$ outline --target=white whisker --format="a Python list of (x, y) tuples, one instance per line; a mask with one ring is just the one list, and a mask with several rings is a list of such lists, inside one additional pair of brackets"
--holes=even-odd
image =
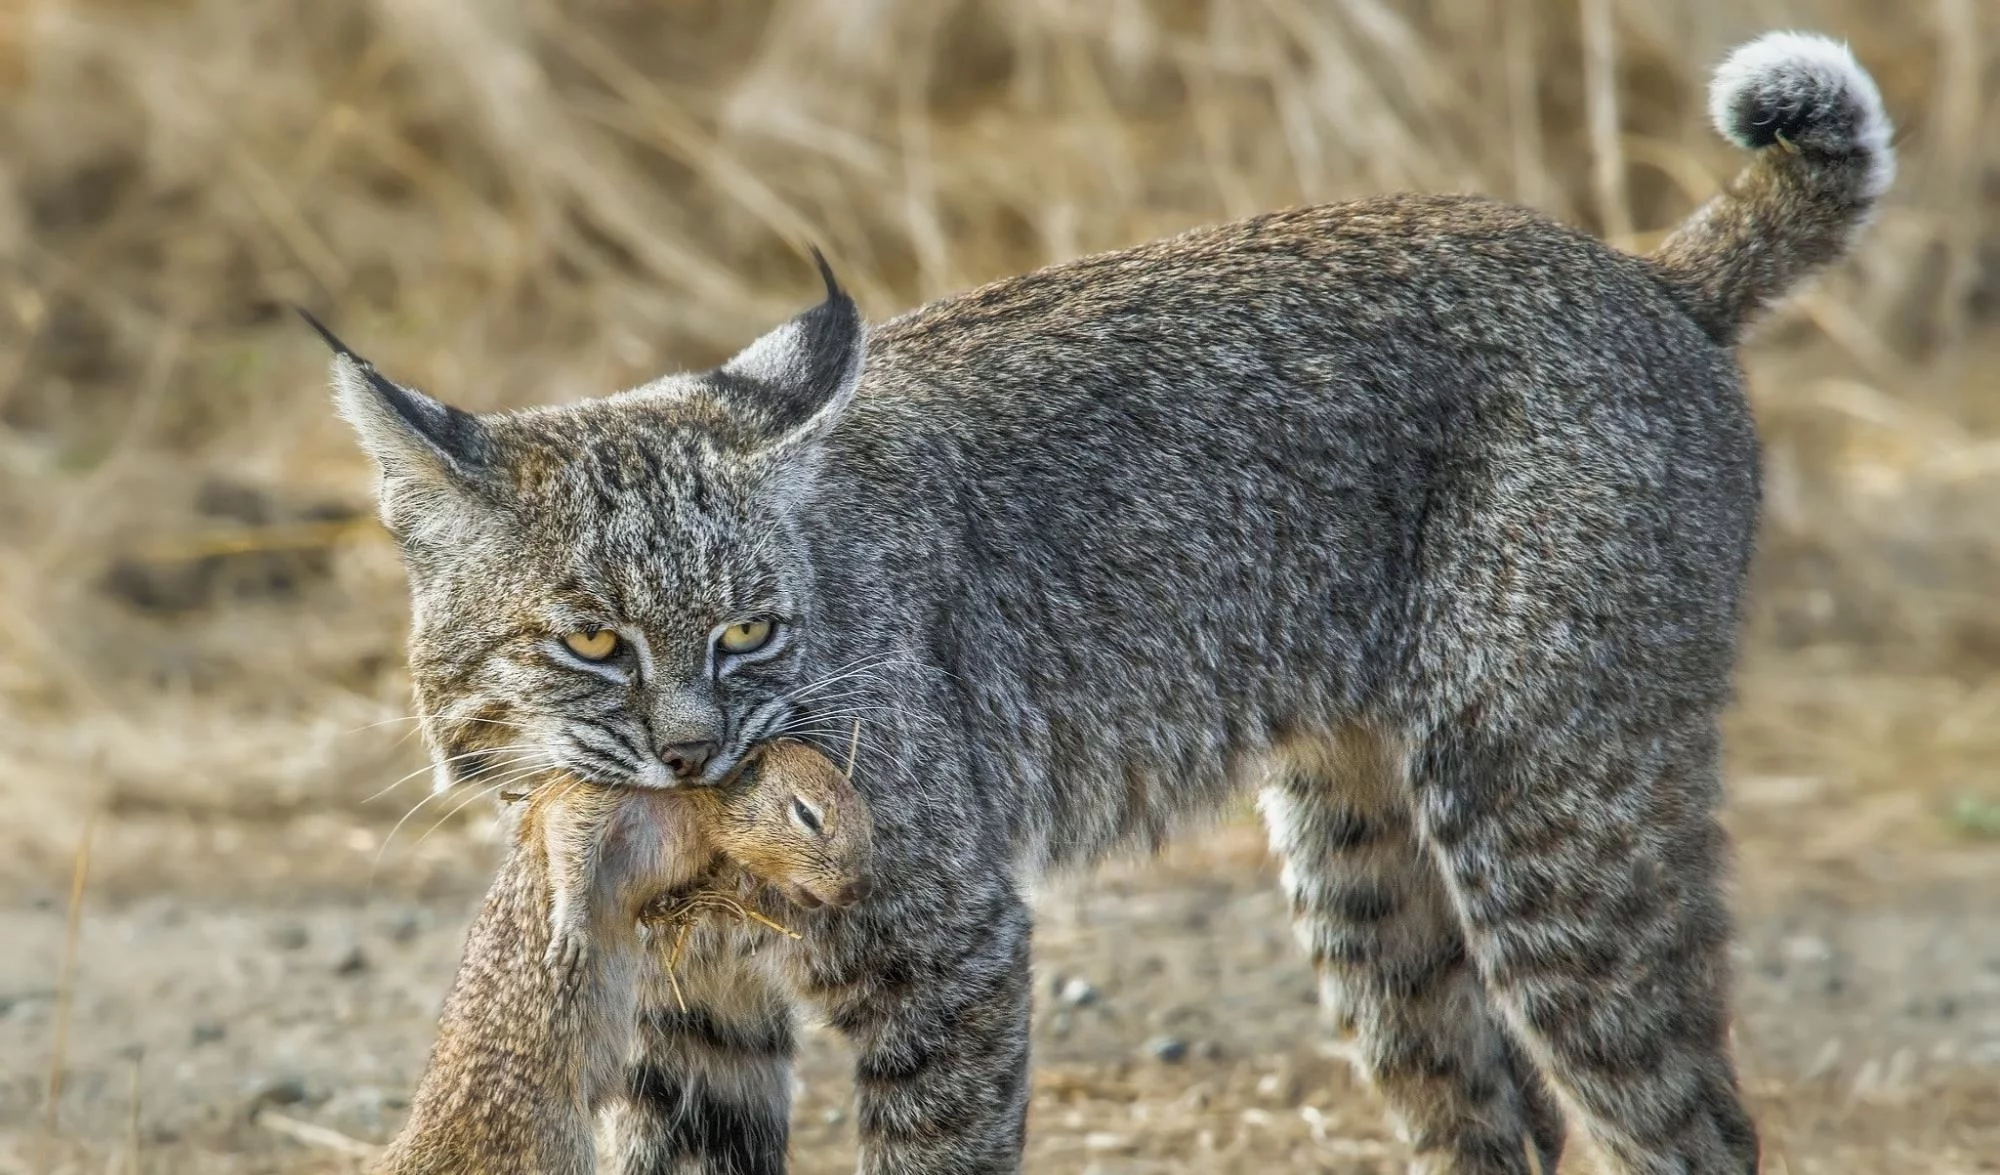
[[(493, 748), (468, 751), (429, 763), (405, 774), (365, 799), (363, 803), (372, 803), (412, 779), (433, 771), (440, 762), (447, 765), (482, 756), (503, 756), (518, 752), (533, 752), (541, 749), (534, 744), (512, 744)], [(516, 759), (504, 759), (503, 763), (510, 764), (521, 760)]]

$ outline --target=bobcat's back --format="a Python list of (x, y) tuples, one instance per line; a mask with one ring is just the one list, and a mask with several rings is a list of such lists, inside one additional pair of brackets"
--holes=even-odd
[[(952, 674), (974, 763), (967, 788), (997, 796), (1030, 860), (1084, 859), (1121, 841), (1161, 837), (1177, 815), (1235, 792), (1278, 742), (1346, 714), (1421, 727), (1475, 703), (1523, 715), (1561, 710), (1581, 665), (1665, 673), (1662, 692), (1701, 696), (1722, 688), (1758, 503), (1756, 441), (1733, 354), (1710, 336), (1655, 266), (1521, 208), (1473, 197), (1395, 196), (1266, 215), (1006, 280), (882, 325), (854, 407), (830, 439), (816, 524), (822, 596), (845, 632), (882, 624), (919, 629)], [(909, 572), (884, 583), (881, 561)]]

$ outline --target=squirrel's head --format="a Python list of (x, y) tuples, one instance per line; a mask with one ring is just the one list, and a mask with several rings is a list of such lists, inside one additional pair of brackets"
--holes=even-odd
[(799, 905), (848, 907), (864, 899), (871, 890), (872, 821), (866, 805), (846, 774), (827, 757), (804, 743), (786, 740), (769, 745), (745, 770), (724, 801), (724, 816), (717, 829), (718, 846), (725, 856)]

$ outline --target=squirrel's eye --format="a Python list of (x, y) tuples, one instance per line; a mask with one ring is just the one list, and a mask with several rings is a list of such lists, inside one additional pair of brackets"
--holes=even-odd
[(726, 654), (744, 654), (756, 651), (769, 643), (775, 631), (775, 624), (770, 619), (758, 619), (730, 625), (723, 629), (718, 639), (718, 645)]
[(586, 632), (572, 632), (564, 635), (563, 640), (568, 649), (580, 658), (595, 662), (604, 661), (613, 655), (619, 647), (619, 638), (612, 630), (600, 629)]
[(822, 825), (819, 813), (815, 810), (801, 798), (795, 797), (793, 807), (794, 818), (807, 829), (811, 832), (818, 833), (822, 831)]

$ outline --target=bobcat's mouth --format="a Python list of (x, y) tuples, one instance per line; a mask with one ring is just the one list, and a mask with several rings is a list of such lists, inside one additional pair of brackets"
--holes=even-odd
[(794, 711), (780, 699), (753, 713), (738, 728), (706, 766), (699, 781), (699, 786), (728, 786), (736, 782), (746, 768), (755, 761), (767, 745), (781, 737), (794, 716)]

